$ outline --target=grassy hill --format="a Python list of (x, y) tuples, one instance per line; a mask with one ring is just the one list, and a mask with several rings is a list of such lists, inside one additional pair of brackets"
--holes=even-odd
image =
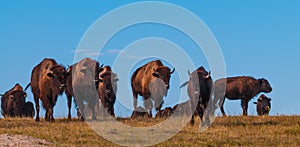
[[(234, 116), (230, 117), (217, 117), (212, 126), (204, 132), (200, 133), (198, 132), (199, 120), (196, 118), (196, 124), (192, 126), (188, 124), (186, 127), (173, 137), (157, 146), (171, 146), (169, 145), (192, 146), (198, 145), (207, 146), (300, 146), (300, 116), (272, 116), (264, 117), (250, 116), (246, 117), (240, 116)], [(24, 118), (6, 118), (4, 119), (0, 119), (0, 134), (14, 134), (31, 136), (37, 138), (44, 139), (50, 142), (55, 146), (59, 145), (90, 146), (116, 146), (114, 144), (97, 135), (87, 124), (76, 119), (69, 121), (65, 119), (56, 119), (56, 121), (52, 123), (46, 122), (43, 120), (40, 122), (36, 122), (32, 119)], [(125, 119), (120, 119), (121, 123), (139, 126), (155, 124), (162, 120), (154, 119), (137, 120)]]

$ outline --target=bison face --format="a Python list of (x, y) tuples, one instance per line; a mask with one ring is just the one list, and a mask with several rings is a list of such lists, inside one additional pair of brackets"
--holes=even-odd
[(257, 101), (258, 102), (255, 102), (253, 103), (257, 105), (257, 111), (258, 115), (268, 115), (271, 108), (271, 102), (270, 104), (271, 99), (262, 94)]
[(110, 71), (108, 72), (103, 73), (105, 74), (100, 75), (100, 82), (104, 83), (103, 84), (103, 91), (104, 91), (107, 98), (114, 99), (110, 101), (114, 101), (116, 96), (117, 86), (117, 81), (119, 80), (117, 74), (114, 73)]
[(175, 70), (175, 67), (171, 72), (169, 68), (164, 66), (161, 66), (156, 69), (153, 69), (153, 74), (151, 74), (155, 77), (159, 78), (164, 81), (165, 86), (168, 90), (170, 86), (169, 85), (170, 78), (172, 73), (173, 74)]
[(263, 79), (259, 79), (259, 83), (261, 86), (261, 91), (266, 92), (268, 93), (272, 91), (272, 88), (267, 80)]
[(196, 70), (196, 71), (191, 74), (189, 70), (188, 73), (190, 77), (189, 84), (190, 94), (190, 96), (197, 97), (199, 97), (201, 93), (209, 93), (210, 95), (210, 89), (212, 84), (212, 80), (210, 76), (210, 72), (207, 72), (201, 65), (201, 67)]
[(22, 108), (24, 107), (25, 103), (25, 99), (27, 95), (26, 92), (18, 90), (14, 91), (9, 95), (9, 98), (7, 102), (7, 109), (8, 115), (12, 117), (17, 116), (21, 116), (22, 112)]
[(54, 79), (55, 81), (59, 86), (60, 93), (62, 93), (64, 91), (66, 78), (67, 74), (67, 73), (64, 67), (59, 65), (57, 66), (52, 67), (48, 73), (47, 72), (47, 76), (48, 76)]

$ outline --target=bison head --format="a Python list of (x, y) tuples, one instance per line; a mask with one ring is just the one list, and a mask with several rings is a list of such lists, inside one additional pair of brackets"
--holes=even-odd
[(260, 87), (261, 87), (261, 91), (263, 92), (270, 93), (272, 90), (272, 88), (267, 80), (262, 78), (263, 79), (258, 79)]
[(258, 102), (255, 102), (253, 103), (257, 105), (257, 111), (258, 115), (268, 115), (271, 108), (271, 102), (270, 104), (271, 99), (267, 97), (263, 94), (262, 94), (257, 101)]
[[(207, 72), (204, 68), (204, 67), (201, 66), (191, 74), (189, 70), (188, 73), (190, 78), (189, 83), (189, 93), (190, 97), (194, 97), (196, 98), (201, 96), (201, 93), (208, 94), (210, 94), (212, 82), (211, 75), (210, 77), (211, 72)], [(202, 97), (204, 96), (203, 94)]]
[(153, 75), (155, 77), (159, 78), (164, 81), (165, 85), (165, 86), (168, 90), (170, 86), (169, 85), (170, 78), (172, 73), (173, 74), (175, 70), (175, 67), (171, 72), (170, 69), (168, 67), (164, 66), (159, 66), (158, 68), (154, 69), (153, 70), (152, 76)]
[(7, 102), (7, 108), (8, 116), (14, 117), (15, 116), (21, 116), (22, 114), (22, 110), (25, 104), (25, 99), (27, 95), (26, 92), (20, 90), (16, 90), (14, 91), (10, 94), (8, 99)]
[(64, 91), (66, 78), (67, 73), (65, 68), (63, 66), (59, 65), (52, 67), (48, 73), (47, 72), (47, 76), (48, 76), (54, 79), (55, 81), (59, 86), (60, 93), (62, 93)]
[(105, 73), (100, 76), (100, 82), (104, 83), (103, 84), (103, 89), (106, 95), (106, 97), (110, 98), (111, 97), (115, 97), (115, 96), (117, 89), (117, 81), (119, 80), (117, 74), (114, 73), (110, 71)]

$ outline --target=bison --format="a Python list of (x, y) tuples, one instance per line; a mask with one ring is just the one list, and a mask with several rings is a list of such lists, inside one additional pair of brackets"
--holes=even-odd
[(261, 94), (256, 103), (255, 101), (254, 104), (256, 104), (256, 108), (258, 115), (268, 115), (271, 108), (271, 102), (270, 104), (271, 98), (269, 98), (263, 94)]
[(53, 109), (56, 103), (58, 96), (62, 94), (64, 90), (65, 86), (65, 78), (67, 74), (66, 70), (65, 69), (62, 65), (57, 64), (57, 63), (54, 59), (46, 58), (33, 68), (31, 75), (31, 83), (30, 81), (31, 90), (33, 94), (36, 107), (36, 121), (40, 121), (39, 114), (40, 109), (39, 102), (39, 98), (42, 102), (42, 106), (46, 109), (45, 120), (48, 121), (54, 121), (53, 113)]
[(34, 107), (32, 102), (26, 102), (22, 110), (22, 116), (25, 117), (29, 117), (33, 118), (35, 114)]
[(238, 77), (232, 77), (220, 79), (215, 82), (214, 93), (214, 104), (216, 105), (217, 101), (219, 101), (219, 106), (223, 116), (226, 116), (223, 106), (224, 104), (225, 98), (227, 98), (231, 100), (236, 100), (241, 99), (241, 104), (243, 111), (243, 115), (247, 115), (248, 103), (252, 98), (261, 92), (270, 93), (272, 90), (272, 88), (267, 80), (263, 78), (259, 79), (256, 79), (252, 77), (246, 76), (240, 76)]
[(194, 124), (194, 116), (196, 112), (202, 120), (204, 113), (204, 112), (208, 105), (209, 100), (211, 100), (212, 90), (212, 86), (213, 82), (209, 71), (208, 73), (202, 65), (201, 67), (200, 67), (191, 73), (188, 71), (189, 76), (190, 78), (188, 82), (188, 87), (187, 89), (191, 104), (190, 103), (191, 109), (192, 111), (196, 111), (192, 114), (192, 117), (190, 123), (193, 124)]
[(171, 107), (166, 107), (165, 109), (161, 110), (156, 113), (155, 117), (168, 117), (172, 115), (174, 111), (173, 110)]
[(12, 97), (16, 98), (15, 96), (11, 95), (12, 92), (17, 90), (22, 91), (23, 91), (23, 87), (17, 83), (16, 85), (15, 83), (15, 86), (3, 94), (2, 93), (1, 102), (1, 110), (2, 110), (1, 112), (3, 116), (6, 116), (8, 114), (7, 107), (7, 103), (9, 99), (9, 97), (14, 96)]
[(174, 113), (175, 111), (176, 113), (174, 114), (179, 115), (184, 115), (188, 116), (192, 114), (191, 105), (191, 100), (188, 100), (188, 101), (180, 103), (181, 104), (177, 104), (172, 108)]
[(143, 107), (139, 106), (139, 108), (138, 106), (136, 110), (132, 112), (131, 118), (136, 118), (141, 117), (142, 119), (145, 115), (146, 117), (146, 111)]
[(151, 112), (153, 107), (152, 100), (153, 100), (155, 104), (156, 111), (160, 110), (163, 103), (163, 96), (167, 96), (167, 90), (170, 88), (169, 83), (171, 75), (175, 72), (175, 68), (171, 71), (169, 67), (164, 66), (160, 60), (154, 60), (142, 66), (136, 70), (133, 74), (131, 78), (131, 83), (133, 95), (133, 97), (134, 103), (133, 101), (134, 111), (138, 110), (137, 109), (137, 96), (139, 95), (143, 97), (145, 101), (144, 102), (145, 107), (148, 117), (152, 117), (152, 112)]
[(98, 89), (100, 101), (102, 105), (106, 112), (112, 116), (114, 116), (114, 106), (116, 98), (117, 86), (117, 81), (119, 80), (117, 74), (113, 73), (110, 67), (111, 66), (105, 66), (103, 71), (99, 74), (99, 80), (100, 80)]
[(11, 92), (7, 93), (2, 96), (2, 115), (5, 117), (22, 117), (22, 110), (25, 104), (25, 99), (27, 95), (26, 92), (25, 92), (21, 90), (14, 90)]
[(84, 108), (84, 102), (87, 102), (88, 106), (92, 111), (92, 120), (96, 120), (95, 111), (95, 107), (99, 100), (99, 95), (97, 91), (99, 83), (99, 74), (103, 69), (99, 64), (98, 62), (89, 58), (85, 58), (72, 66), (72, 88), (75, 100), (81, 113), (81, 119), (83, 120), (85, 119)]

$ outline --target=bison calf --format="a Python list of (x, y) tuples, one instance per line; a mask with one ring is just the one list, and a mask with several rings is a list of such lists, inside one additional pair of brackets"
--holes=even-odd
[(33, 118), (35, 114), (34, 107), (32, 102), (26, 102), (22, 110), (22, 116), (25, 117), (29, 117)]
[(271, 99), (267, 97), (263, 94), (258, 98), (257, 102), (254, 102), (255, 105), (256, 103), (256, 108), (258, 115), (268, 115), (271, 108), (271, 102), (270, 104)]
[(137, 107), (137, 109), (133, 111), (132, 116), (131, 114), (131, 118), (143, 117), (146, 116), (146, 110), (142, 107), (138, 106), (140, 107)]
[(166, 107), (165, 109), (161, 110), (156, 113), (155, 117), (168, 117), (172, 115), (173, 113), (173, 109), (170, 107)]

